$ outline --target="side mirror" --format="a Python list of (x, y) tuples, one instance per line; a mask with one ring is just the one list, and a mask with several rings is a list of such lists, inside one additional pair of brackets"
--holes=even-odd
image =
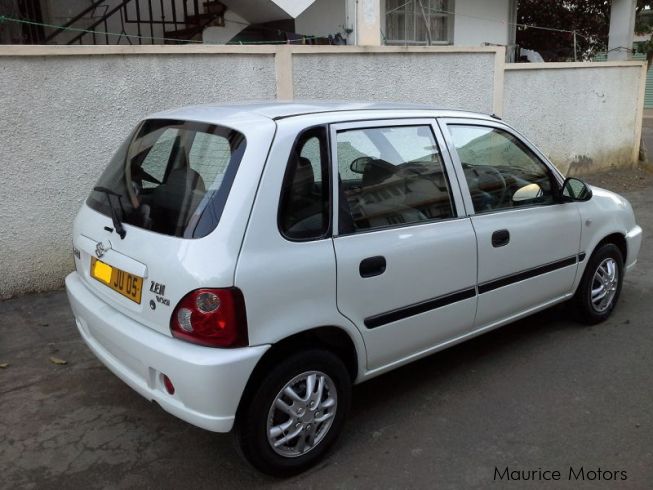
[(531, 183), (516, 190), (512, 197), (512, 201), (516, 203), (522, 203), (526, 201), (530, 201), (542, 197), (543, 193), (541, 188), (537, 183)]
[(374, 159), (368, 156), (364, 156), (354, 159), (350, 165), (350, 170), (355, 173), (359, 174), (363, 174), (368, 163)]
[(586, 183), (579, 179), (572, 177), (568, 177), (563, 184), (562, 195), (565, 200), (570, 201), (588, 201), (592, 196), (592, 192), (590, 187)]

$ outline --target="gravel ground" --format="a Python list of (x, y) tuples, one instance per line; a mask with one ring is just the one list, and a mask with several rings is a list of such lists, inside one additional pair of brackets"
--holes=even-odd
[(626, 193), (630, 191), (643, 190), (649, 188), (653, 188), (653, 164), (648, 163), (632, 168), (611, 169), (584, 175), (575, 176), (584, 180), (590, 184), (609, 189), (619, 193)]

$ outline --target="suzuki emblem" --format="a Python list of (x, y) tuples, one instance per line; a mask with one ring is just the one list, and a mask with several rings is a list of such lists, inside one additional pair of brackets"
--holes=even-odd
[(110, 248), (111, 250), (111, 243), (107, 240), (106, 245), (101, 242), (96, 243), (95, 253), (98, 258), (101, 258)]

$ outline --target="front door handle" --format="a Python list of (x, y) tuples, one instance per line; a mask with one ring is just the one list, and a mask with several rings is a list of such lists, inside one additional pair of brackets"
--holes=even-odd
[(359, 268), (359, 272), (361, 277), (366, 278), (372, 277), (380, 275), (384, 273), (386, 269), (386, 261), (385, 257), (381, 256), (375, 256), (364, 259), (360, 263)]
[(510, 234), (507, 229), (498, 230), (492, 233), (492, 246), (496, 248), (504, 246), (508, 244), (510, 240)]

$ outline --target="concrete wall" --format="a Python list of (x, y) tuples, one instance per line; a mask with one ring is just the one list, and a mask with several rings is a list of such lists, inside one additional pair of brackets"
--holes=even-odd
[(310, 54), (294, 54), (293, 61), (294, 96), (298, 99), (317, 98), (322, 99), (391, 101), (399, 99), (414, 102), (431, 104), (437, 107), (460, 108), (482, 112), (492, 112), (495, 62), (494, 52), (472, 52), (442, 53), (438, 56), (433, 56), (425, 52), (359, 53), (345, 55), (336, 53)]
[[(19, 292), (50, 289), (61, 286), (64, 275), (71, 270), (71, 226), (73, 218), (114, 151), (130, 130), (145, 114), (181, 105), (243, 99), (270, 99), (275, 97), (275, 71), (273, 55), (235, 55), (215, 56), (198, 54), (190, 56), (169, 55), (14, 57), (0, 58), (0, 133), (4, 142), (0, 146), (0, 190), (0, 296)], [(247, 83), (233, 83), (247, 79)]]
[(504, 119), (514, 125), (546, 153), (549, 158), (563, 171), (571, 175), (584, 171), (615, 165), (630, 165), (636, 158), (635, 150), (639, 145), (635, 139), (641, 125), (640, 100), (638, 96), (641, 88), (642, 67), (637, 65), (625, 66), (602, 63), (584, 64), (542, 64), (508, 65), (505, 73), (504, 96)]
[(505, 45), (509, 44), (509, 34), (512, 28), (508, 23), (510, 19), (511, 0), (485, 0), (481, 2), (477, 0), (455, 0), (454, 33), (454, 44), (469, 46), (480, 45), (486, 42), (489, 43)]
[(505, 118), (541, 147), (561, 169), (633, 164), (638, 153), (646, 70), (640, 62), (583, 64), (579, 63), (505, 66), (504, 48), (301, 46), (155, 46), (0, 46), (0, 133), (4, 138), (0, 150), (0, 278), (0, 296), (59, 287), (72, 267), (70, 240), (72, 220), (119, 143), (140, 118), (158, 110), (197, 103), (257, 99), (361, 99), (424, 102), (435, 106), (505, 114)]

